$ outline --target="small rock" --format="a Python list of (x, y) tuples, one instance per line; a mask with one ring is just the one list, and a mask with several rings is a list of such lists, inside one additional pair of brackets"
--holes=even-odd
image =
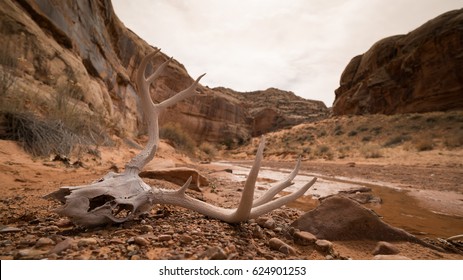
[(58, 254), (61, 252), (70, 248), (72, 244), (73, 240), (70, 238), (69, 238), (62, 241), (55, 245), (55, 247), (51, 250), (50, 251), (51, 254)]
[(83, 238), (79, 240), (77, 244), (80, 247), (94, 245), (95, 245), (99, 242), (94, 238)]
[(299, 232), (295, 232), (293, 237), (296, 244), (305, 246), (315, 244), (315, 243), (317, 240), (316, 235), (315, 237), (312, 233), (305, 231), (297, 231)]
[(137, 248), (137, 246), (133, 245), (128, 245), (126, 248), (128, 252), (134, 252)]
[(256, 223), (260, 226), (264, 228), (270, 229), (274, 229), (276, 227), (276, 223), (274, 219), (272, 218), (271, 218), (260, 217), (256, 219)]
[(356, 163), (354, 162), (348, 162), (346, 165), (349, 167), (355, 167), (356, 165)]
[(193, 239), (190, 235), (184, 234), (182, 235), (180, 235), (179, 239), (182, 244), (188, 244), (192, 242), (193, 240)]
[(219, 247), (212, 247), (208, 249), (207, 249), (204, 255), (205, 255), (206, 258), (210, 260), (223, 260), (227, 259), (227, 256), (225, 252)]
[(151, 225), (145, 225), (147, 224), (140, 226), (141, 233), (142, 232), (144, 233), (153, 232), (154, 229), (153, 228)]
[(131, 258), (131, 260), (141, 260), (141, 257), (140, 256), (135, 254), (136, 255), (132, 255)]
[(150, 242), (146, 239), (143, 237), (138, 236), (134, 238), (134, 243), (140, 246), (146, 246), (150, 244)]
[(18, 232), (22, 230), (19, 228), (6, 226), (1, 228), (0, 229), (0, 233), (5, 233)]
[(400, 250), (392, 244), (384, 241), (379, 241), (373, 252), (373, 255), (395, 255), (401, 252), (400, 251)]
[(50, 238), (42, 237), (43, 238), (39, 238), (39, 240), (35, 243), (35, 247), (38, 248), (46, 246), (55, 245), (55, 242), (51, 239)]
[(48, 226), (41, 228), (42, 231), (49, 232), (56, 232), (60, 230), (58, 226), (52, 225), (53, 226)]
[(258, 224), (254, 224), (251, 229), (253, 237), (256, 238), (260, 239), (264, 237), (264, 234), (262, 229)]
[(73, 226), (73, 224), (71, 220), (63, 218), (63, 219), (58, 220), (55, 224), (57, 226), (61, 228)]
[(410, 258), (400, 255), (377, 255), (373, 257), (373, 260), (411, 260)]
[(168, 241), (172, 239), (172, 236), (171, 235), (163, 234), (164, 235), (159, 235), (158, 238), (158, 240), (162, 242), (164, 241)]
[(296, 250), (292, 247), (281, 240), (275, 237), (270, 239), (268, 244), (271, 249), (277, 250), (288, 255), (291, 254), (296, 254)]
[(47, 251), (40, 250), (34, 249), (23, 249), (18, 251), (15, 257), (18, 258), (26, 258), (26, 259), (30, 258), (34, 258), (45, 254), (49, 252)]
[(329, 253), (331, 252), (333, 248), (333, 244), (330, 241), (326, 240), (317, 240), (315, 243), (317, 249), (320, 251), (324, 252)]

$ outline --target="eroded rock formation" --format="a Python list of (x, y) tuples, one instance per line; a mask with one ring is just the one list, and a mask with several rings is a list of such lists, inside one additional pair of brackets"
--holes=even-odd
[[(95, 115), (95, 120), (104, 120), (106, 125), (120, 135), (131, 137), (144, 131), (143, 119), (140, 108), (140, 99), (137, 95), (134, 83), (136, 65), (140, 63), (142, 57), (152, 50), (151, 46), (125, 27), (114, 13), (110, 0), (92, 1), (6, 0), (0, 2), (0, 34), (1, 64), (0, 71), (11, 71), (16, 77), (15, 86), (18, 91), (31, 93), (41, 101), (35, 100), (29, 105), (38, 107), (42, 111), (46, 111), (43, 105), (51, 102), (72, 86), (72, 90), (78, 93), (73, 96), (79, 110)], [(225, 140), (237, 143), (260, 133), (279, 126), (264, 124), (264, 128), (254, 125), (255, 120), (275, 119), (272, 114), (267, 115), (265, 110), (256, 116), (250, 110), (251, 106), (244, 105), (242, 100), (223, 91), (199, 86), (200, 94), (169, 109), (160, 117), (161, 124), (171, 122), (181, 124), (183, 129), (197, 141), (221, 142)], [(193, 81), (182, 64), (174, 60), (156, 82), (151, 93), (154, 101), (164, 100), (190, 85)], [(168, 58), (164, 53), (155, 59), (153, 67), (157, 67)], [(5, 56), (9, 62), (14, 60), (14, 66), (3, 63)], [(270, 108), (279, 105), (269, 103)]]
[(463, 109), (463, 8), (445, 13), (429, 21), (413, 31), (405, 35), (399, 35), (386, 38), (376, 43), (364, 54), (354, 57), (347, 66), (342, 74), (339, 87), (336, 91), (336, 97), (333, 107), (334, 115), (352, 114), (379, 113), (388, 114), (418, 112), (441, 111), (457, 109)]

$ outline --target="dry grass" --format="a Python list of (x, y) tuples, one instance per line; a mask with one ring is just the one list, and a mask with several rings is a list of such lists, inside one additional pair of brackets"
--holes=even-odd
[[(452, 112), (439, 112), (419, 114), (406, 114), (390, 116), (383, 115), (351, 116), (334, 117), (314, 123), (301, 124), (292, 128), (270, 133), (266, 136), (267, 142), (266, 155), (281, 158), (295, 157), (301, 155), (307, 159), (341, 159), (360, 158), (369, 159), (386, 158), (396, 153), (420, 153), (432, 151), (463, 149), (463, 111), (454, 111)], [(252, 156), (258, 139), (254, 139), (250, 145), (242, 147), (236, 150), (237, 154), (245, 154)]]

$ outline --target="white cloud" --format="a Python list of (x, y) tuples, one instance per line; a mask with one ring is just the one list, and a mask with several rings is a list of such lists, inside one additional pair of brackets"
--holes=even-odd
[(334, 99), (334, 90), (338, 87), (340, 75), (351, 58), (364, 52), (379, 39), (393, 35), (406, 33), (445, 11), (460, 8), (463, 1), (457, 0), (352, 0), (348, 1), (340, 0), (329, 1), (323, 0), (236, 0), (232, 1), (202, 0), (189, 1), (185, 0), (113, 0), (115, 12), (124, 24), (153, 46), (162, 48), (164, 52), (182, 62), (193, 77), (208, 72), (202, 80), (203, 85), (228, 87), (241, 91), (250, 91), (274, 87), (293, 91), (304, 98), (322, 100), (330, 107)]

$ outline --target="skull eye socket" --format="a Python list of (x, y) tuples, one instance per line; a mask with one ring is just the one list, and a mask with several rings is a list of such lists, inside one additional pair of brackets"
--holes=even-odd
[(118, 204), (114, 203), (111, 208), (112, 210), (112, 215), (117, 218), (122, 219), (123, 219), (129, 216), (133, 211), (133, 206), (129, 204)]
[(90, 202), (88, 212), (92, 211), (93, 210), (106, 204), (106, 203), (114, 201), (116, 199), (112, 196), (108, 195), (101, 195), (90, 199)]

